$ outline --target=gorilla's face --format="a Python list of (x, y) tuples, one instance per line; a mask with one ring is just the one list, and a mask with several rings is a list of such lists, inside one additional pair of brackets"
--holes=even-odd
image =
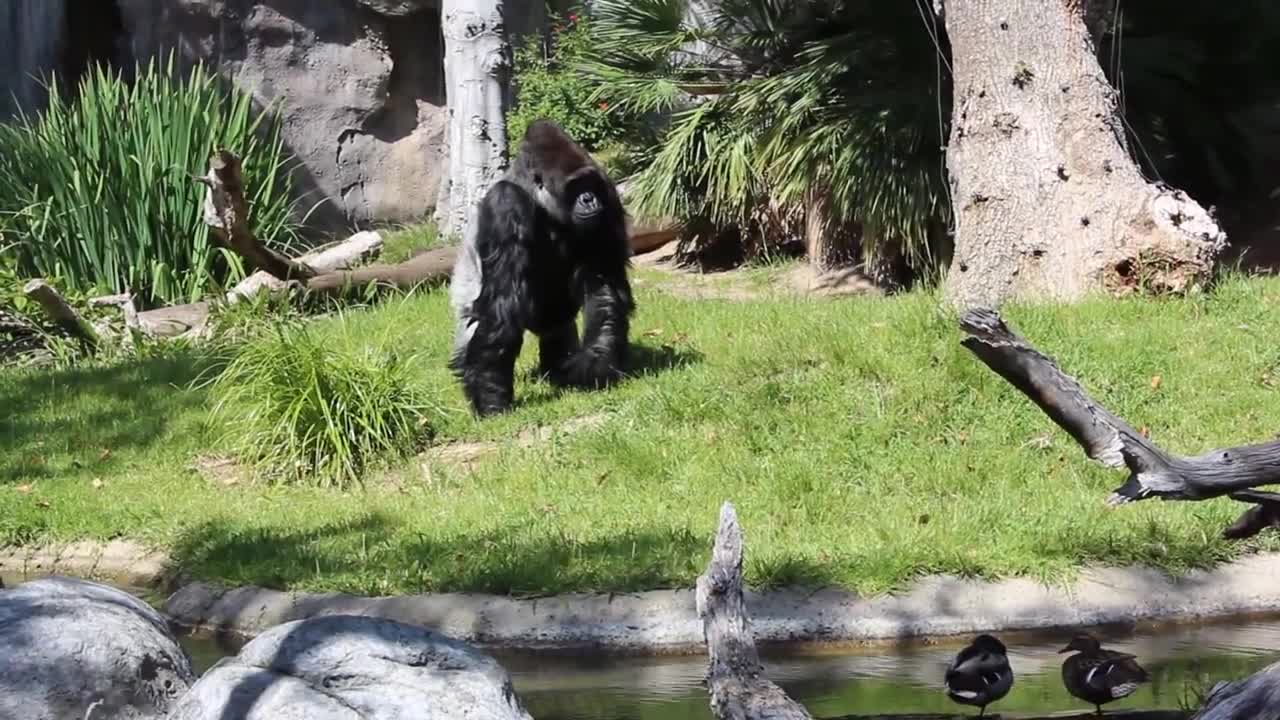
[(533, 179), (536, 190), (536, 202), (556, 221), (565, 225), (572, 225), (580, 228), (593, 226), (602, 219), (606, 206), (606, 182), (594, 168), (584, 168), (565, 178), (551, 173), (535, 173)]
[(565, 199), (572, 204), (569, 205), (572, 223), (577, 226), (584, 226), (591, 225), (600, 220), (605, 208), (603, 181), (596, 172), (592, 171), (575, 176), (567, 184), (565, 190)]

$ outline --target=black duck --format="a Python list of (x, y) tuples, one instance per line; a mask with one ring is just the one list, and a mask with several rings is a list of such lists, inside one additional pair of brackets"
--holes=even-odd
[(1013, 672), (1008, 660), (1006, 647), (992, 635), (983, 634), (976, 637), (970, 645), (960, 651), (948, 668), (945, 675), (945, 686), (948, 697), (958, 703), (980, 707), (978, 718), (984, 716), (986, 706), (1003, 698), (1011, 689), (1013, 682)]

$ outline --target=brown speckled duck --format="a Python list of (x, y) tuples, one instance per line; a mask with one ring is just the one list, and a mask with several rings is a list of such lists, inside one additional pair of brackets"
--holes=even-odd
[(1062, 678), (1067, 691), (1075, 697), (1095, 705), (1098, 715), (1102, 714), (1102, 705), (1131, 695), (1141, 684), (1149, 679), (1147, 672), (1139, 665), (1133, 655), (1102, 649), (1099, 640), (1085, 632), (1073, 638), (1059, 653), (1077, 652), (1063, 662), (1062, 669)]

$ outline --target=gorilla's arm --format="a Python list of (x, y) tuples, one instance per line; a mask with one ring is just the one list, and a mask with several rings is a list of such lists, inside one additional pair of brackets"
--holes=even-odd
[(624, 265), (620, 270), (602, 273), (588, 273), (582, 278), (584, 294), (584, 329), (581, 349), (570, 358), (566, 372), (568, 384), (589, 389), (603, 387), (621, 378), (625, 369), (629, 344), (629, 322), (635, 306)]
[(507, 410), (512, 405), (514, 392), (514, 366), (522, 345), (524, 330), (528, 324), (530, 252), (535, 230), (536, 213), (532, 198), (515, 184), (499, 180), (483, 199), (476, 218), (477, 226), (473, 240), (481, 264), (479, 292), (469, 306), (461, 312), (460, 338), (451, 366), (462, 382), (464, 391), (478, 415), (486, 415)]

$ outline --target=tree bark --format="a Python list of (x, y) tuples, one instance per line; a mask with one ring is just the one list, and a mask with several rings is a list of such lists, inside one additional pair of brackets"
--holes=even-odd
[(505, 0), (443, 0), (442, 24), (445, 41), (444, 69), (449, 112), (447, 176), (442, 183), (436, 213), (439, 230), (446, 235), (466, 236), (476, 205), (506, 167), (507, 136), (505, 118), (510, 93), (511, 48), (504, 16)]
[(708, 568), (697, 580), (696, 603), (698, 614), (702, 620), (709, 657), (708, 685), (713, 713), (718, 720), (811, 720), (811, 715), (798, 703), (765, 677), (754, 643), (749, 616), (745, 607), (743, 580), (743, 535), (733, 506), (726, 502), (722, 507), (719, 526)]
[(1180, 292), (1208, 279), (1226, 238), (1210, 214), (1182, 192), (1148, 183), (1127, 152), (1114, 89), (1108, 83), (1095, 56), (1086, 19), (1090, 4), (1085, 0), (945, 0), (945, 23), (952, 51), (954, 94), (951, 134), (947, 154), (956, 227), (955, 252), (945, 283), (946, 300), (960, 308), (995, 307), (1007, 299), (1032, 297), (1073, 300), (1098, 289), (1120, 292), (1139, 289)]
[(1266, 528), (1280, 525), (1280, 495), (1250, 490), (1258, 486), (1280, 483), (1280, 441), (1215, 450), (1193, 457), (1175, 457), (1154, 444), (1141, 433), (1092, 399), (1075, 379), (1065, 374), (1054, 362), (1008, 328), (995, 312), (981, 308), (964, 314), (959, 324), (969, 337), (962, 341), (981, 361), (1033, 401), (1086, 451), (1087, 456), (1108, 466), (1127, 469), (1131, 475), (1110, 497), (1107, 504), (1117, 505), (1153, 497), (1171, 500), (1206, 500), (1226, 495), (1235, 500), (1256, 504), (1222, 533), (1229, 539), (1247, 538)]

